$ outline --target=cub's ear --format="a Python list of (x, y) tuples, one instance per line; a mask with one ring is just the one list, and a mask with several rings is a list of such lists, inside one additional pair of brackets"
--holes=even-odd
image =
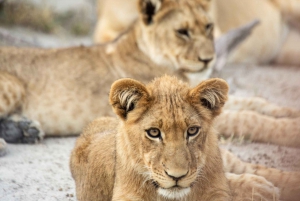
[(161, 7), (163, 1), (166, 1), (164, 0), (139, 0), (139, 6), (138, 4), (140, 14), (142, 15), (142, 18), (145, 24), (148, 25), (152, 23), (153, 21), (153, 17)]
[(222, 108), (226, 101), (228, 97), (228, 92), (229, 88), (227, 84), (224, 80), (216, 78), (212, 78), (214, 79), (209, 79), (200, 83), (199, 85), (189, 91), (189, 97), (190, 99), (192, 104), (200, 104), (211, 111), (213, 116), (216, 116), (220, 114)]
[(148, 91), (144, 84), (135, 80), (127, 78), (125, 78), (116, 81), (112, 84), (109, 97), (110, 101), (115, 113), (124, 120), (127, 118), (128, 113), (135, 109), (136, 109), (137, 105), (146, 105), (149, 100), (150, 96)]

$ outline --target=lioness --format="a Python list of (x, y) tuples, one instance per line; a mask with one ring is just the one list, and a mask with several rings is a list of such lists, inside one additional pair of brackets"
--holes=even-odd
[(173, 77), (166, 76), (154, 80), (151, 84), (145, 85), (135, 80), (127, 78), (116, 81), (112, 86), (109, 97), (110, 103), (119, 119), (107, 118), (102, 118), (91, 123), (78, 139), (71, 156), (70, 164), (72, 175), (75, 181), (78, 200), (85, 201), (112, 201), (130, 200), (153, 201), (160, 200), (217, 201), (234, 200), (238, 201), (245, 200), (259, 201), (264, 200), (278, 200), (278, 189), (274, 188), (272, 184), (260, 177), (252, 175), (227, 175), (229, 183), (226, 178), (224, 171), (216, 133), (212, 126), (213, 120), (220, 112), (227, 98), (228, 88), (226, 82), (220, 79), (211, 79), (203, 82), (193, 88)]
[[(149, 81), (158, 76), (165, 74), (174, 74), (186, 81), (190, 74), (195, 74), (197, 80), (204, 79), (206, 73), (211, 71), (211, 64), (215, 57), (213, 36), (212, 38), (213, 26), (211, 20), (198, 3), (194, 2), (181, 2), (153, 0), (155, 1), (140, 0), (140, 20), (125, 34), (113, 43), (88, 47), (74, 47), (66, 49), (36, 49), (5, 47), (0, 49), (0, 101), (0, 116), (4, 117), (13, 113), (17, 113), (31, 120), (37, 120), (41, 125), (44, 132), (48, 135), (64, 135), (79, 134), (84, 126), (98, 116), (114, 114), (107, 108), (108, 104), (106, 97), (109, 91), (109, 86), (114, 80), (124, 77), (138, 78), (145, 81)], [(41, 133), (32, 134), (34, 129), (26, 129), (26, 135), (9, 137), (6, 130), (11, 130), (11, 121), (19, 121), (18, 116), (2, 122), (1, 136), (11, 142), (34, 140), (41, 137)], [(194, 33), (186, 33), (186, 26), (195, 26), (199, 25), (194, 29)], [(32, 128), (30, 123), (27, 128)], [(23, 125), (17, 125), (19, 128)]]
[[(221, 34), (226, 32), (232, 28), (237, 27), (254, 19), (260, 19), (261, 23), (247, 40), (241, 46), (237, 48), (229, 58), (229, 62), (242, 63), (262, 64), (271, 62), (275, 59), (276, 63), (287, 64), (300, 65), (300, 49), (296, 42), (300, 40), (300, 0), (242, 0), (191, 0), (198, 1), (209, 11), (212, 18), (215, 23), (215, 36), (217, 37)], [(122, 32), (127, 29), (130, 24), (138, 18), (137, 5), (138, 0), (98, 0), (98, 20), (94, 35), (95, 42), (99, 43), (112, 40)]]
[[(131, 77), (145, 81), (149, 81), (158, 76), (165, 74), (175, 75), (181, 79), (188, 81), (193, 85), (206, 78), (211, 71), (211, 65), (215, 58), (213, 35), (213, 25), (202, 4), (195, 1), (151, 0), (139, 0), (139, 7), (140, 18), (129, 31), (113, 42), (108, 44), (89, 47), (75, 47), (64, 49), (58, 49), (0, 48), (0, 137), (9, 142), (34, 142), (46, 135), (53, 135), (57, 136), (79, 134), (87, 123), (99, 116), (114, 114), (107, 108), (108, 104), (106, 99), (110, 85), (114, 80), (124, 77)], [(219, 126), (227, 136), (233, 133), (238, 135), (251, 134), (253, 130), (251, 126), (254, 119), (258, 121), (258, 127), (267, 135), (261, 136), (258, 129), (250, 136), (254, 140), (294, 146), (300, 145), (299, 130), (294, 122), (300, 119), (274, 119), (273, 117), (296, 117), (300, 116), (298, 111), (280, 107), (270, 104), (260, 99), (241, 99), (229, 98), (228, 106), (238, 110), (245, 109), (255, 110), (256, 112), (229, 112), (224, 117), (220, 116)], [(234, 124), (226, 125), (227, 120), (234, 118), (242, 113), (242, 118), (236, 119)], [(269, 138), (269, 134), (273, 133), (275, 127), (280, 135), (275, 138)], [(267, 118), (257, 113), (258, 112), (272, 116)], [(238, 129), (245, 124), (245, 129)]]

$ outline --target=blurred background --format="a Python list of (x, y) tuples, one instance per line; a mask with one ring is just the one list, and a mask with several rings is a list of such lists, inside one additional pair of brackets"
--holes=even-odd
[(96, 22), (97, 13), (96, 8), (96, 0), (0, 0), (0, 45), (30, 46), (47, 47), (64, 47), (82, 44), (88, 45), (92, 43), (92, 36), (93, 28)]

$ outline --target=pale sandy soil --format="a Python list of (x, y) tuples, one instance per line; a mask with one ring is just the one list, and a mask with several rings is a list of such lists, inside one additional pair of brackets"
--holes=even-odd
[[(70, 152), (74, 145), (76, 137), (71, 137), (67, 138), (48, 138), (36, 145), (9, 145), (7, 156), (0, 158), (0, 201), (53, 201), (76, 200), (75, 195), (75, 186), (70, 174), (68, 163), (69, 161)], [(231, 89), (230, 93), (241, 96), (259, 96), (281, 105), (300, 109), (300, 67), (266, 66), (235, 66), (231, 65), (226, 67), (220, 75), (230, 83)], [(227, 142), (221, 146), (230, 150), (244, 160), (250, 162), (263, 164), (272, 167), (278, 168), (289, 171), (300, 171), (300, 148), (291, 148), (265, 144), (244, 142)], [(4, 30), (14, 35), (30, 41), (32, 37), (40, 46), (49, 47), (66, 46), (82, 44), (90, 44), (91, 40), (87, 37), (81, 39), (63, 36), (57, 36), (41, 34), (18, 28)]]

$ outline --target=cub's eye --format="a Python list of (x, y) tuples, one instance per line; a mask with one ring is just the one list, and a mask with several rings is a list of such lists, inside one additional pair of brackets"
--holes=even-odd
[(188, 137), (192, 137), (197, 135), (199, 133), (200, 127), (194, 126), (189, 128), (188, 127), (187, 133)]
[(151, 128), (147, 130), (146, 131), (147, 135), (151, 138), (160, 138), (161, 137), (161, 133), (159, 129), (155, 128)]
[(190, 35), (189, 36), (189, 31), (186, 29), (179, 29), (175, 31), (178, 33), (177, 34), (181, 35), (182, 36), (189, 37)]

